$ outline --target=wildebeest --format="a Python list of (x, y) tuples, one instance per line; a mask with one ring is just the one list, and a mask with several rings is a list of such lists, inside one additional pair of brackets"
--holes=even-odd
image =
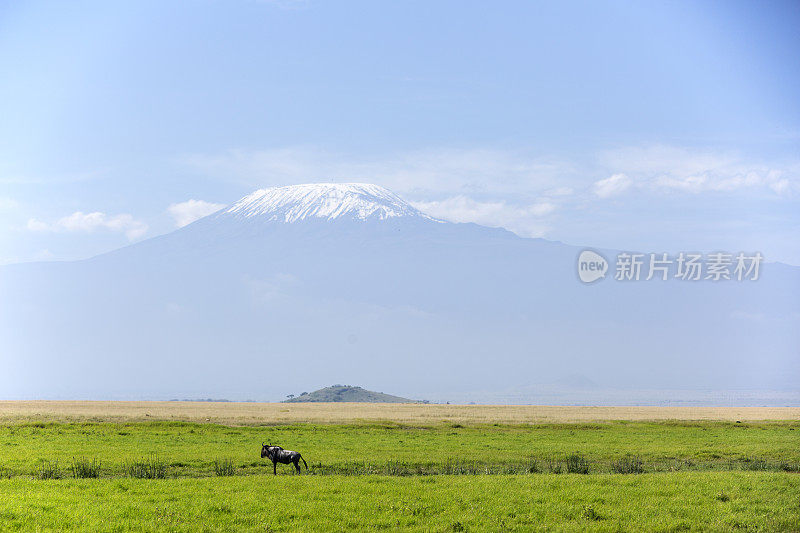
[(262, 443), (261, 456), (262, 458), (266, 457), (273, 462), (273, 472), (276, 476), (276, 466), (278, 462), (285, 464), (293, 463), (296, 469), (298, 474), (300, 474), (301, 470), (299, 466), (299, 461), (302, 460), (307, 470), (309, 469), (306, 462), (302, 457), (300, 453), (295, 451), (286, 450), (279, 446), (269, 446)]

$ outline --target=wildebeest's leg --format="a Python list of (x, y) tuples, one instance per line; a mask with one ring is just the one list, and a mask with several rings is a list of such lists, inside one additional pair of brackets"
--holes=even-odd
[(295, 458), (293, 461), (294, 467), (296, 468), (297, 474), (301, 474), (301, 470), (299, 466), (299, 458)]
[(273, 472), (275, 476), (276, 474), (276, 469), (277, 461), (273, 461)]

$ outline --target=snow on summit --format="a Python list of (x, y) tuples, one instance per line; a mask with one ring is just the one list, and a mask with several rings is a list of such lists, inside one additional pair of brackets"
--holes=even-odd
[(340, 219), (366, 220), (371, 219), (383, 220), (396, 217), (419, 217), (430, 218), (387, 189), (373, 184), (351, 183), (319, 183), (269, 188), (256, 191), (246, 196), (224, 211), (225, 214), (246, 218), (263, 217), (270, 221), (292, 222), (316, 218), (329, 220)]

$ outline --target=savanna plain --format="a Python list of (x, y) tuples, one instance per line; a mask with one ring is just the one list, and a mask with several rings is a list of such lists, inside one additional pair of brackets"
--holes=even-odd
[[(0, 530), (180, 531), (316, 531), (385, 530), (453, 531), (800, 531), (800, 408), (547, 407), (525, 406), (456, 406), (409, 404), (277, 404), (186, 402), (0, 402)], [(301, 452), (309, 466), (298, 476), (290, 465), (278, 465), (277, 476), (260, 453), (262, 442)]]

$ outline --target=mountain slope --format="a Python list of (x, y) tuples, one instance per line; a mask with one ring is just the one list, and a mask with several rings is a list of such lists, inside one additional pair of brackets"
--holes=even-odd
[(793, 388), (800, 377), (798, 338), (800, 268), (766, 264), (758, 283), (615, 282), (612, 278), (588, 286), (578, 282), (574, 264), (581, 249), (540, 239), (524, 239), (502, 229), (442, 222), (426, 216), (384, 189), (350, 184), (337, 187), (321, 184), (262, 191), (176, 231), (81, 262), (8, 265), (0, 270), (0, 390), (5, 398), (145, 398), (210, 397), (272, 399), (328, 382), (362, 382), (427, 398), (437, 393), (504, 390), (581, 373), (601, 387), (664, 388)]

